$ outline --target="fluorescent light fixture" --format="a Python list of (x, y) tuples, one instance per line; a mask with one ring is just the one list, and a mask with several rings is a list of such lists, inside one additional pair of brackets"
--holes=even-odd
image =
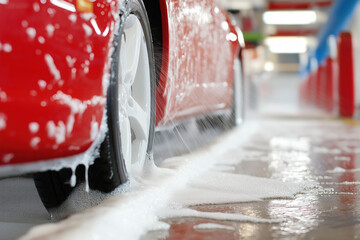
[(317, 15), (315, 11), (311, 10), (300, 10), (298, 11), (267, 11), (263, 13), (263, 19), (264, 23), (274, 25), (303, 25), (312, 24), (316, 22), (317, 20)]
[(306, 37), (270, 37), (266, 38), (265, 43), (268, 47), (271, 52), (274, 53), (281, 53), (285, 54), (296, 53), (304, 53), (308, 50), (307, 49), (308, 42)]

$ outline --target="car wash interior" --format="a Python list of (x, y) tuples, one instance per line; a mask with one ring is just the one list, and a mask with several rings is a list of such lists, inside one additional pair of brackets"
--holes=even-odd
[(42, 240), (111, 239), (169, 240), (188, 239), (360, 239), (360, 1), (354, 0), (151, 0), (98, 0), (34, 0), (28, 1), (0, 0), (0, 239)]

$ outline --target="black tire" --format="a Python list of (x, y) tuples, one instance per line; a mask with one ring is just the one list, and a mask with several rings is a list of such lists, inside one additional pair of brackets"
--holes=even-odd
[[(35, 173), (33, 176), (34, 182), (38, 192), (40, 198), (44, 206), (48, 209), (57, 208), (66, 200), (73, 190), (75, 186), (71, 186), (70, 183), (71, 176), (73, 175), (73, 171), (69, 168), (65, 168), (59, 171), (50, 171)], [(74, 173), (77, 179), (76, 183), (78, 184), (84, 180), (84, 176), (85, 170), (83, 166), (79, 166)]]
[(236, 58), (234, 62), (234, 67), (233, 88), (233, 102), (231, 112), (230, 121), (230, 125), (233, 126), (239, 126), (244, 121), (245, 115), (245, 99), (244, 84), (242, 68), (242, 64), (240, 58)]
[[(155, 116), (155, 91), (156, 87), (155, 64), (150, 25), (144, 5), (141, 0), (131, 0), (126, 3), (126, 11), (120, 11), (120, 17), (121, 21), (118, 33), (115, 34), (114, 41), (114, 50), (112, 58), (110, 78), (110, 82), (107, 94), (107, 123), (109, 130), (100, 148), (100, 157), (95, 160), (94, 164), (89, 167), (88, 176), (90, 188), (104, 192), (111, 192), (118, 186), (128, 181), (128, 172), (121, 151), (120, 129), (118, 124), (119, 120), (118, 91), (118, 69), (120, 45), (120, 38), (123, 31), (125, 21), (130, 14), (137, 16), (143, 29), (148, 51), (150, 69), (151, 103), (151, 112), (148, 143), (147, 150), (147, 154), (151, 154), (154, 134)], [(72, 175), (72, 170), (67, 168), (60, 171), (52, 171), (42, 172), (34, 174), (34, 179), (37, 190), (44, 205), (47, 209), (59, 207), (68, 197), (74, 188), (70, 186), (70, 179)], [(83, 166), (79, 166), (76, 171), (77, 183), (84, 181), (85, 171)]]
[(227, 130), (239, 125), (243, 122), (245, 113), (244, 110), (245, 109), (244, 104), (244, 86), (242, 70), (242, 65), (238, 57), (234, 62), (234, 66), (233, 89), (233, 99), (230, 113), (221, 115), (209, 115), (201, 118), (197, 120), (198, 127), (200, 131), (205, 131), (211, 128), (219, 128), (223, 130)]
[(110, 85), (108, 90), (107, 99), (107, 122), (109, 130), (101, 147), (100, 156), (89, 169), (89, 184), (90, 188), (104, 192), (110, 192), (120, 185), (128, 181), (128, 171), (126, 168), (125, 161), (121, 149), (121, 134), (119, 124), (118, 88), (118, 77), (119, 55), (121, 44), (121, 37), (127, 17), (131, 14), (136, 16), (140, 22), (143, 29), (148, 53), (150, 70), (151, 110), (149, 134), (147, 149), (147, 154), (151, 154), (154, 136), (155, 116), (155, 94), (156, 86), (155, 63), (150, 24), (147, 15), (143, 2), (140, 0), (133, 0), (128, 2), (126, 6), (128, 10), (122, 13), (121, 18), (124, 22), (120, 24), (119, 31), (114, 40), (114, 52), (112, 57)]

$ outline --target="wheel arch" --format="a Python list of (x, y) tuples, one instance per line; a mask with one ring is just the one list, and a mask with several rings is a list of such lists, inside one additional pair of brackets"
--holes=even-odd
[(157, 84), (159, 84), (162, 74), (163, 70), (164, 60), (167, 56), (168, 42), (168, 28), (167, 13), (166, 4), (165, 0), (160, 0), (156, 1), (144, 1), (144, 3), (149, 20), (150, 24), (152, 37), (153, 41), (153, 46), (155, 58)]
[(167, 102), (166, 98), (163, 93), (164, 93), (167, 82), (168, 68), (169, 60), (169, 31), (168, 10), (168, 6), (166, 0), (158, 0), (154, 1), (143, 1), (148, 15), (152, 34), (155, 59), (155, 67), (157, 83), (156, 98), (156, 126), (163, 118), (165, 113), (165, 109)]

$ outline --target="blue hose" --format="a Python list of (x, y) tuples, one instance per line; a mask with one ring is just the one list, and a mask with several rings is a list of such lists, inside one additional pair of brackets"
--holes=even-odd
[(312, 57), (315, 57), (319, 65), (324, 61), (329, 54), (328, 41), (329, 36), (333, 35), (337, 37), (340, 33), (342, 31), (346, 28), (354, 13), (358, 0), (335, 0), (331, 8), (328, 16), (328, 20), (321, 30), (318, 35), (318, 44), (316, 50), (310, 54), (306, 68), (301, 71), (303, 73), (309, 73), (311, 69), (310, 64)]

